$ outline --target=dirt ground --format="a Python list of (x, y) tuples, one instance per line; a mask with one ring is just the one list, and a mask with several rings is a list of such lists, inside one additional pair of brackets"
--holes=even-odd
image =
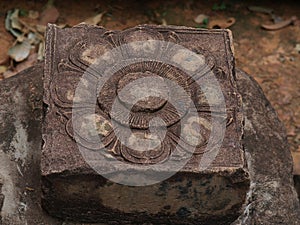
[[(233, 31), (236, 62), (236, 66), (251, 74), (259, 83), (281, 119), (287, 128), (288, 138), (295, 161), (295, 172), (300, 174), (300, 49), (295, 47), (300, 45), (300, 23), (298, 19), (295, 24), (276, 31), (270, 31), (261, 28), (261, 24), (272, 24), (271, 16), (265, 13), (249, 11), (248, 7), (253, 5), (272, 9), (275, 14), (285, 20), (293, 16), (300, 18), (300, 3), (296, 1), (285, 1), (281, 3), (273, 1), (206, 1), (202, 0), (174, 1), (95, 1), (64, 0), (66, 1), (55, 1), (54, 6), (59, 10), (59, 17), (56, 23), (66, 26), (73, 26), (101, 12), (105, 12), (99, 25), (112, 29), (120, 30), (140, 24), (157, 24), (180, 25), (195, 27), (201, 27), (193, 20), (197, 15), (204, 14), (208, 16), (211, 23), (217, 20), (225, 21), (230, 17), (235, 17), (235, 23), (229, 28)], [(41, 13), (47, 2), (43, 0), (27, 1), (0, 1), (0, 57), (5, 58), (8, 50), (16, 40), (5, 28), (5, 17), (8, 10), (18, 8), (24, 11), (34, 10)], [(17, 64), (10, 59), (6, 59), (1, 63), (12, 70)], [(0, 73), (0, 80), (5, 78)], [(32, 19), (30, 23), (36, 23)]]

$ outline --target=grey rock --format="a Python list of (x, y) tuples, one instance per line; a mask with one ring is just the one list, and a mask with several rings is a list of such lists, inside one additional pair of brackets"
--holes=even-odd
[(237, 77), (238, 89), (243, 99), (243, 106), (245, 119), (244, 134), (244, 145), (246, 157), (250, 174), (251, 185), (244, 211), (239, 218), (234, 224), (262, 224), (266, 225), (283, 224), (300, 224), (300, 212), (299, 203), (295, 189), (293, 185), (293, 165), (291, 155), (287, 141), (286, 132), (275, 111), (265, 96), (262, 90), (256, 81), (251, 77), (241, 70), (236, 71)]

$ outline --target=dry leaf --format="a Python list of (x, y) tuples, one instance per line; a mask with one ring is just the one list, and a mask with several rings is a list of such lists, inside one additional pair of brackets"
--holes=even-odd
[(18, 64), (13, 70), (9, 70), (5, 72), (4, 72), (3, 76), (5, 79), (11, 77), (24, 70), (30, 67), (36, 63), (37, 59), (37, 53), (35, 53), (31, 54), (24, 62)]
[(219, 19), (211, 20), (208, 25), (208, 28), (213, 29), (223, 29), (228, 28), (234, 24), (236, 20), (234, 19), (236, 18), (231, 17), (227, 19)]
[(46, 26), (45, 25), (41, 25), (37, 24), (36, 26), (36, 30), (40, 33), (45, 33), (46, 29)]
[(293, 16), (287, 20), (277, 23), (273, 24), (264, 24), (260, 25), (263, 26), (261, 27), (267, 30), (276, 30), (281, 29), (294, 23), (297, 19), (297, 17), (295, 16)]
[(262, 13), (271, 14), (273, 13), (273, 9), (263, 7), (257, 6), (249, 6), (248, 8), (250, 11)]
[(30, 32), (28, 35), (28, 40), (30, 44), (34, 45), (38, 45), (39, 44), (41, 40), (40, 39), (36, 34), (37, 33)]
[(55, 23), (59, 17), (59, 13), (56, 7), (52, 6), (47, 8), (41, 13), (40, 20), (39, 24), (42, 25), (46, 26), (49, 23)]
[(15, 45), (9, 49), (8, 54), (9, 56), (17, 62), (20, 62), (24, 60), (29, 56), (30, 52), (31, 46), (28, 40), (27, 39), (21, 43), (17, 42), (16, 45)]
[(21, 30), (22, 28), (18, 20), (18, 18), (19, 10), (17, 9), (13, 10), (9, 10), (5, 19), (5, 26), (6, 30), (10, 32), (11, 34), (17, 38), (20, 38), (18, 37), (22, 36)]
[(0, 53), (0, 64), (3, 64), (7, 62), (9, 58), (9, 56), (7, 54), (8, 50), (11, 45), (9, 41), (6, 40), (1, 38), (0, 41), (1, 50)]
[(45, 45), (43, 41), (39, 43), (38, 54), (37, 59), (39, 60), (43, 60), (45, 52), (45, 46), (43, 45)]
[(11, 27), (14, 29), (20, 30), (20, 31), (22, 30), (22, 26), (19, 22), (19, 9), (15, 9), (11, 15), (10, 18), (11, 23)]
[(89, 18), (84, 21), (86, 24), (94, 25), (98, 25), (101, 21), (103, 16), (106, 12), (102, 12), (102, 13), (95, 15), (97, 16), (91, 17)]
[(163, 18), (162, 20), (162, 24), (160, 25), (167, 26), (167, 22), (166, 19)]
[(0, 66), (0, 74), (2, 74), (7, 71), (7, 67), (5, 66)]

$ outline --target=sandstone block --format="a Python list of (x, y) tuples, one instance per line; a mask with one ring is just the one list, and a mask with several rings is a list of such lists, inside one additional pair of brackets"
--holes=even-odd
[(79, 221), (98, 222), (109, 224), (141, 224), (145, 222), (156, 224), (198, 224), (205, 221), (205, 224), (228, 224), (237, 218), (244, 202), (250, 184), (241, 141), (243, 133), (243, 121), (241, 97), (237, 91), (231, 33), (227, 30), (215, 30), (211, 31), (179, 27), (140, 26), (123, 31), (110, 31), (100, 27), (81, 25), (72, 28), (62, 29), (50, 24), (47, 31), (46, 56), (44, 79), (44, 104), (45, 115), (43, 127), (43, 144), (41, 164), (43, 191), (42, 203), (45, 210), (53, 216)]

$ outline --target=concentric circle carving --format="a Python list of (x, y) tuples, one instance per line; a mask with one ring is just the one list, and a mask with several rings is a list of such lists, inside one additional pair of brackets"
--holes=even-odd
[[(78, 95), (86, 99), (96, 90), (91, 87), (100, 82), (107, 71), (112, 71), (109, 77), (97, 92), (95, 114), (83, 109), (70, 118), (66, 125), (67, 133), (77, 141), (84, 148), (96, 151), (107, 149), (110, 154), (119, 160), (123, 160), (135, 164), (154, 164), (164, 162), (176, 148), (183, 152), (192, 152), (203, 155), (212, 129), (211, 119), (202, 110), (201, 106), (207, 104), (209, 96), (202, 94), (210, 90), (198, 90), (200, 86), (194, 85), (195, 81), (200, 79), (215, 67), (215, 60), (209, 53), (196, 46), (191, 51), (176, 46), (177, 34), (173, 33), (165, 37), (157, 31), (138, 28), (133, 28), (117, 34), (111, 33), (93, 42), (86, 42), (82, 41), (76, 44), (69, 55), (69, 71), (65, 70), (57, 74), (51, 85), (51, 94), (56, 104), (63, 108), (74, 107), (74, 101), (77, 108), (82, 104), (90, 103), (74, 97), (74, 91), (82, 76), (81, 70), (93, 75), (82, 83), (86, 92)], [(114, 43), (120, 46), (120, 53), (114, 53)], [(123, 139), (118, 138), (120, 133), (124, 133), (128, 129), (128, 135), (123, 135)], [(166, 38), (174, 40), (166, 44), (162, 41)], [(160, 118), (162, 122), (157, 124), (153, 122), (156, 118)], [(115, 56), (122, 57), (121, 63), (117, 60)], [(96, 70), (102, 66), (106, 66), (106, 69)], [(122, 69), (114, 66), (119, 63)], [(63, 68), (68, 68), (65, 62)], [(108, 35), (112, 41), (107, 40)], [(192, 105), (197, 108), (192, 109)], [(154, 127), (156, 131), (150, 129)], [(180, 138), (182, 139), (179, 147)]]

